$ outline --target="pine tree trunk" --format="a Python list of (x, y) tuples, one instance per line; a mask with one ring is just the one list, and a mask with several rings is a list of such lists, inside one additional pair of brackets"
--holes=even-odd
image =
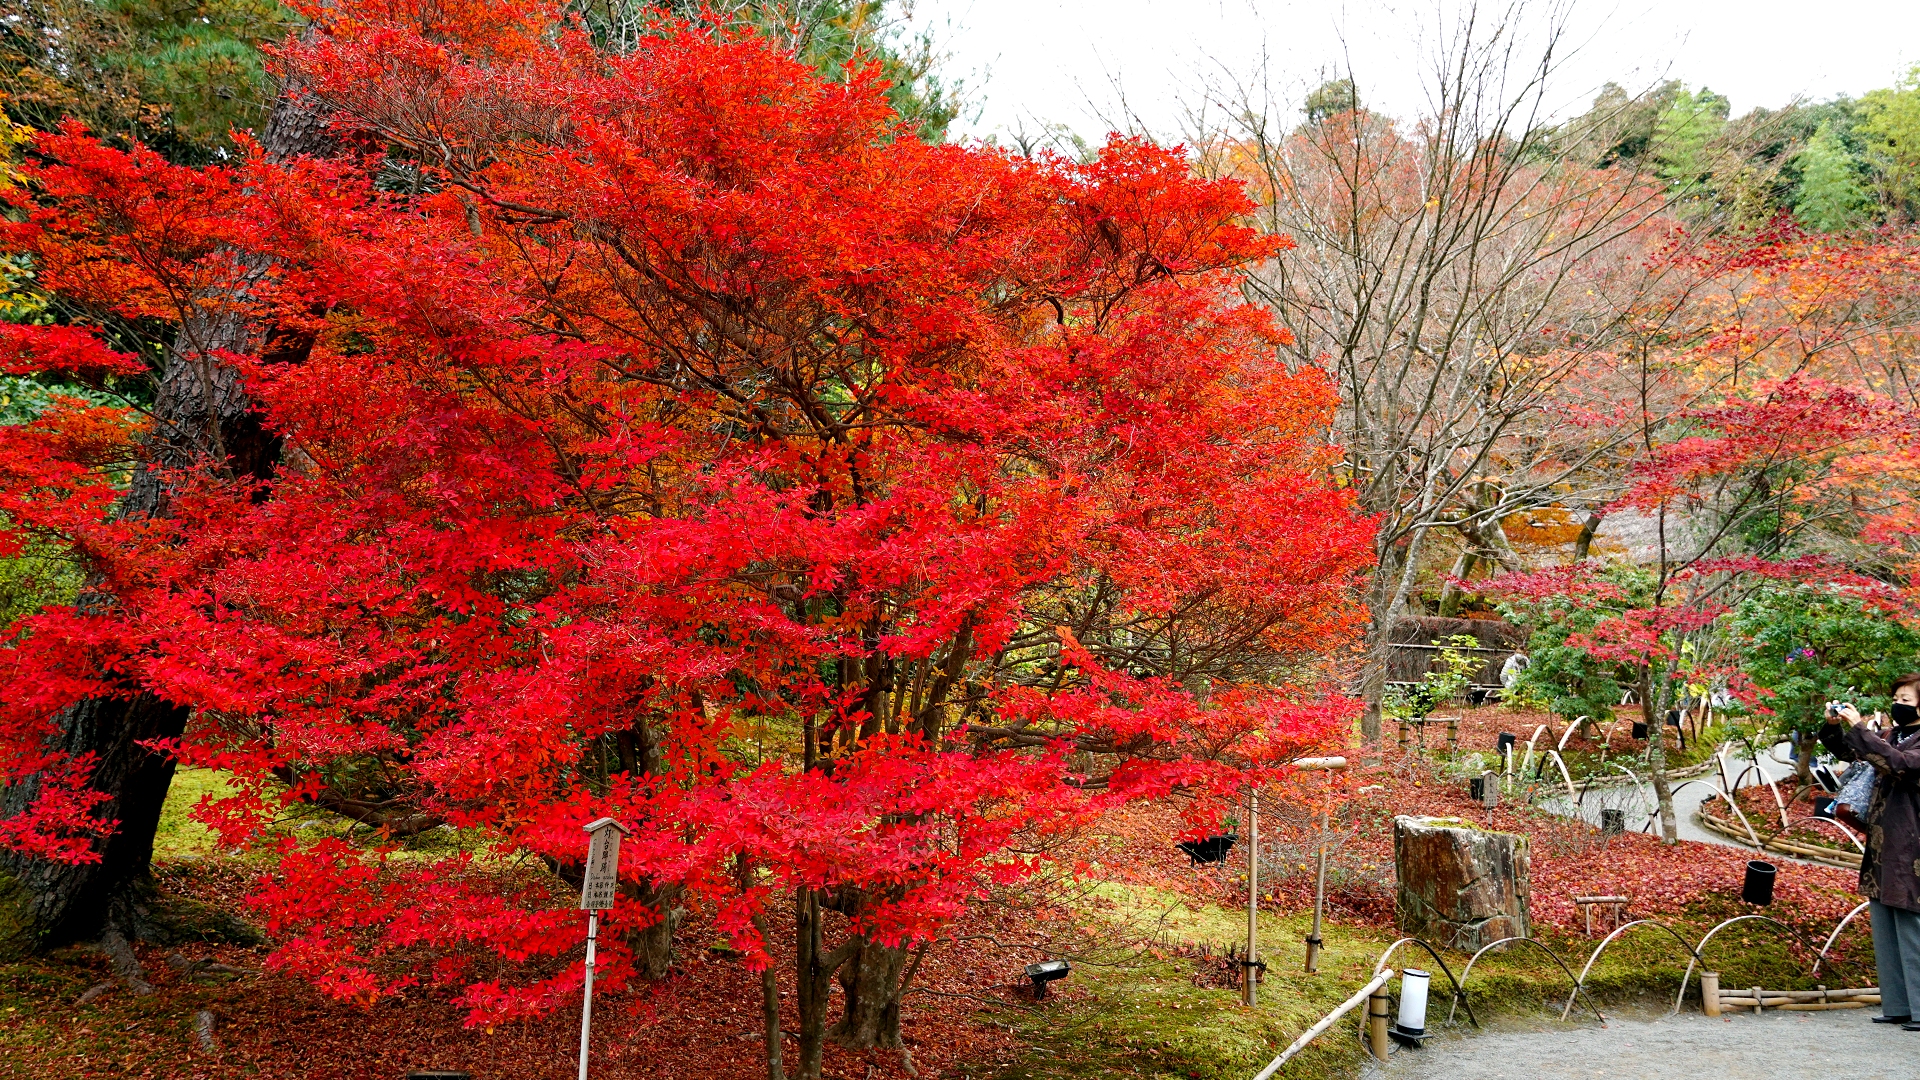
[[(116, 926), (133, 938), (139, 928), (135, 908), (151, 886), (151, 857), (160, 814), (174, 771), (173, 760), (138, 745), (146, 739), (179, 737), (189, 718), (187, 707), (159, 699), (128, 679), (121, 695), (77, 701), (58, 717), (61, 750), (97, 755), (89, 786), (110, 796), (95, 813), (120, 822), (114, 832), (94, 845), (101, 858), (88, 864), (62, 866), (0, 850), (0, 952), (39, 950), (97, 937)], [(280, 457), (281, 441), (267, 431), (245, 395), (237, 372), (216, 360), (217, 351), (276, 353), (289, 362), (303, 359), (311, 340), (286, 340), (248, 321), (228, 305), (207, 305), (181, 326), (165, 355), (142, 461), (117, 512), (124, 517), (167, 517), (169, 510), (163, 470), (209, 466), (236, 478), (270, 479)], [(292, 83), (282, 88), (262, 143), (268, 156), (277, 161), (330, 148), (322, 109)], [(38, 785), (31, 778), (0, 796), (0, 813), (16, 814), (37, 794)], [(114, 598), (94, 592), (80, 598), (82, 607), (109, 608)]]

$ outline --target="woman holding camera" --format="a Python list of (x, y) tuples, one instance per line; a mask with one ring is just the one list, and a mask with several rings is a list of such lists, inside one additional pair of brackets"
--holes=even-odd
[(1821, 742), (1837, 759), (1868, 762), (1874, 770), (1873, 796), (1861, 817), (1866, 826), (1865, 851), (1861, 867), (1860, 891), (1868, 898), (1883, 1014), (1873, 1022), (1903, 1025), (1903, 1030), (1920, 1032), (1920, 1022), (1914, 1022), (1914, 1006), (1920, 1003), (1920, 672), (1903, 676), (1893, 683), (1892, 730), (1878, 734), (1851, 704), (1829, 709), (1828, 722), (1820, 734)]

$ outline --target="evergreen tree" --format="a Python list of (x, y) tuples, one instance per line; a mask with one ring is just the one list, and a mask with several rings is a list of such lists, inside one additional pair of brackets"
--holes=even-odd
[(1920, 65), (1915, 65), (1894, 87), (1872, 91), (1863, 97), (1860, 103), (1861, 118), (1857, 129), (1875, 171), (1882, 202), (1889, 211), (1898, 212), (1910, 220), (1920, 213)]
[(1652, 137), (1651, 151), (1659, 174), (1680, 189), (1691, 192), (1708, 184), (1715, 171), (1715, 157), (1710, 146), (1726, 125), (1729, 109), (1728, 99), (1703, 87), (1698, 91), (1681, 90), (1660, 117)]
[(1870, 216), (1874, 204), (1861, 179), (1861, 161), (1848, 148), (1830, 124), (1823, 124), (1796, 158), (1801, 177), (1794, 209), (1796, 218), (1809, 228), (1824, 232), (1841, 231), (1859, 224)]
[(0, 21), (0, 94), (11, 119), (43, 131), (72, 116), (117, 143), (138, 140), (183, 163), (202, 163), (226, 156), (232, 131), (260, 128), (270, 102), (260, 44), (282, 38), (296, 17), (274, 0), (16, 0), (13, 17)]

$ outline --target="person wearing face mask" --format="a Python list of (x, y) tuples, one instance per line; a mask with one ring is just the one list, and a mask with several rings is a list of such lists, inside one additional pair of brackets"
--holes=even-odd
[(1872, 730), (1852, 705), (1839, 706), (1819, 735), (1822, 743), (1837, 759), (1868, 762), (1874, 770), (1873, 795), (1862, 818), (1866, 826), (1865, 851), (1861, 867), (1860, 891), (1868, 898), (1883, 1014), (1874, 1023), (1900, 1024), (1905, 1031), (1920, 1032), (1913, 1010), (1920, 1005), (1920, 672), (1900, 677), (1893, 683), (1892, 728), (1883, 735)]

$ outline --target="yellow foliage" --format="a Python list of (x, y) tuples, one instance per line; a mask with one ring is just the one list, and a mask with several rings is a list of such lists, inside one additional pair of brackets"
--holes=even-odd
[(6, 190), (16, 185), (19, 181), (19, 175), (14, 171), (17, 149), (27, 141), (30, 135), (29, 128), (15, 124), (0, 114), (0, 190)]
[(1583, 527), (1583, 522), (1576, 519), (1572, 512), (1562, 507), (1552, 506), (1514, 514), (1502, 520), (1502, 527), (1511, 545), (1517, 548), (1548, 548), (1571, 544), (1577, 539)]

